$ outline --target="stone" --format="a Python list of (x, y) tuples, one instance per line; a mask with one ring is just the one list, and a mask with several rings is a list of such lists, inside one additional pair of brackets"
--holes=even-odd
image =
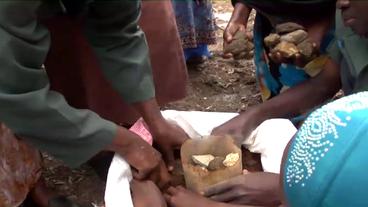
[(224, 166), (223, 161), (226, 159), (223, 157), (216, 157), (209, 163), (208, 168), (208, 170), (213, 171), (219, 170), (225, 168), (225, 164)]
[(279, 43), (280, 43), (280, 36), (277, 34), (273, 33), (269, 35), (265, 38), (264, 37), (264, 42), (267, 47), (270, 48), (274, 47), (275, 46)]
[(240, 159), (240, 155), (237, 153), (231, 153), (226, 156), (224, 162), (223, 160), (223, 165), (225, 165), (227, 167), (231, 167), (235, 165), (239, 160)]
[(209, 163), (216, 158), (214, 156), (210, 154), (205, 154), (207, 155), (192, 155), (192, 159), (194, 163), (202, 167), (208, 168)]
[(272, 52), (279, 52), (282, 56), (286, 58), (290, 58), (296, 55), (299, 51), (297, 47), (292, 43), (282, 41), (276, 46)]
[(232, 56), (235, 56), (242, 53), (247, 53), (251, 51), (254, 47), (254, 46), (248, 39), (245, 33), (241, 31), (238, 31), (234, 36), (232, 41), (228, 44), (225, 44), (224, 49), (224, 53), (230, 53), (234, 55)]
[(296, 23), (291, 22), (287, 22), (287, 23), (278, 24), (276, 27), (276, 33), (281, 34), (289, 33), (297, 30), (304, 30), (306, 29), (302, 26)]
[(281, 41), (286, 41), (294, 44), (297, 45), (302, 42), (306, 39), (308, 38), (308, 33), (306, 31), (302, 30), (297, 30), (293, 32), (291, 32), (289, 33), (281, 36)]
[(313, 59), (314, 53), (313, 55), (314, 51), (313, 44), (309, 39), (307, 39), (305, 40), (299, 44), (297, 45), (297, 49), (298, 49), (300, 54), (307, 60), (305, 61), (311, 61), (309, 60)]

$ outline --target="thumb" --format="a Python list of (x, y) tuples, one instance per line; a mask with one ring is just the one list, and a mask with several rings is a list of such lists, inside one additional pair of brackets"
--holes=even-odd
[(233, 35), (229, 33), (228, 34), (226, 37), (226, 42), (229, 43), (233, 40)]
[(144, 180), (148, 177), (149, 173), (142, 170), (143, 171), (140, 171), (132, 167), (131, 166), (132, 175), (134, 179), (139, 180)]

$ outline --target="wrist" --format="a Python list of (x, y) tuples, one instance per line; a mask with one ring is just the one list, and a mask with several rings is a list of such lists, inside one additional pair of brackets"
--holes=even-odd
[(250, 8), (246, 5), (243, 3), (239, 2), (235, 4), (234, 10), (232, 14), (231, 18), (229, 21), (229, 23), (243, 24), (246, 28), (248, 20), (251, 10), (251, 8)]

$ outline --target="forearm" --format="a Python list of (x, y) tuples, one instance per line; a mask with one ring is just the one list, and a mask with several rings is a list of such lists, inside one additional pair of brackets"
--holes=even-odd
[(294, 87), (289, 89), (283, 93), (249, 110), (253, 110), (257, 115), (255, 115), (257, 124), (256, 122), (255, 126), (261, 124), (264, 120), (272, 118), (291, 118), (299, 115), (306, 112), (328, 100), (334, 96), (341, 87), (340, 79), (339, 66), (330, 60), (326, 63), (325, 67), (319, 75), (308, 80)]
[[(50, 38), (47, 29), (38, 23), (36, 12), (41, 1), (26, 2), (22, 1), (5, 1), (0, 4), (0, 35), (1, 39), (0, 48), (0, 89), (0, 118), (13, 132), (22, 137), (39, 149), (47, 152), (75, 167), (83, 163), (111, 142), (115, 134), (116, 127), (114, 123), (102, 119), (96, 114), (90, 111), (76, 109), (69, 106), (61, 94), (49, 90), (49, 84), (47, 74), (42, 65), (46, 57), (50, 44)], [(13, 15), (18, 13), (23, 15)]]
[(230, 22), (235, 22), (240, 23), (246, 26), (248, 21), (249, 16), (252, 10), (252, 8), (251, 8), (245, 4), (240, 2), (239, 2), (235, 4), (233, 12), (231, 17)]
[(133, 105), (143, 118), (147, 124), (152, 134), (158, 134), (162, 132), (162, 130), (165, 130), (164, 124), (166, 124), (166, 122), (164, 118), (161, 113), (160, 109), (155, 98), (153, 98), (146, 101), (135, 103)]

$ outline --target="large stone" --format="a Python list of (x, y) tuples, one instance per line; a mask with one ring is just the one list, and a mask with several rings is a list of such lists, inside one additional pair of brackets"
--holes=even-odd
[(292, 43), (282, 41), (276, 46), (272, 52), (279, 52), (282, 56), (286, 58), (290, 58), (296, 55), (299, 51), (297, 47)]
[(289, 33), (281, 36), (281, 41), (286, 41), (294, 44), (297, 45), (302, 42), (308, 38), (308, 33), (306, 31), (302, 30), (297, 30), (293, 32), (291, 32)]
[(305, 40), (299, 44), (297, 46), (298, 49), (300, 54), (307, 60), (305, 61), (310, 61), (314, 56), (314, 52), (313, 43), (308, 39)]
[(280, 36), (277, 34), (273, 33), (271, 34), (266, 37), (265, 37), (264, 41), (265, 45), (269, 48), (273, 48), (275, 46), (279, 43), (280, 43)]
[(244, 32), (240, 31), (238, 31), (234, 36), (232, 41), (228, 44), (225, 44), (224, 49), (224, 53), (230, 53), (234, 55), (232, 56), (238, 56), (236, 55), (246, 52), (244, 53), (249, 53), (254, 47), (254, 45), (249, 41)]
[(194, 163), (203, 167), (208, 168), (210, 162), (216, 158), (213, 155), (209, 154), (205, 155), (194, 155), (193, 154), (192, 159)]
[(227, 167), (231, 167), (235, 165), (239, 160), (240, 159), (240, 155), (237, 153), (231, 153), (226, 156), (224, 162), (223, 160), (223, 165)]
[(276, 27), (276, 33), (281, 34), (289, 33), (297, 30), (305, 30), (304, 27), (296, 23), (291, 22), (287, 22), (287, 23), (278, 24)]

